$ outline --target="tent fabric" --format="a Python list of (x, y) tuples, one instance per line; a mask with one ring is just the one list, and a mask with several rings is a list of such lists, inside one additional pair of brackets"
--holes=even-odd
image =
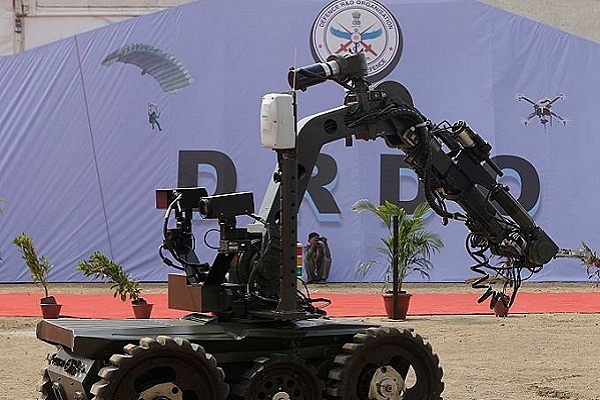
[[(123, 265), (135, 278), (145, 281), (165, 281), (170, 269), (161, 263), (156, 251), (161, 242), (164, 211), (155, 209), (154, 190), (192, 181), (214, 194), (218, 185), (230, 191), (252, 191), (259, 205), (276, 165), (276, 153), (260, 146), (260, 100), (265, 93), (288, 91), (287, 72), (292, 65), (306, 65), (314, 62), (310, 47), (311, 27), (328, 2), (309, 0), (229, 0), (203, 0), (117, 23), (0, 60), (0, 195), (3, 213), (0, 217), (0, 282), (22, 282), (31, 280), (12, 239), (23, 231), (32, 237), (39, 253), (47, 256), (54, 265), (49, 277), (53, 281), (86, 281), (74, 266), (95, 251), (101, 251)], [(503, 182), (517, 196), (531, 197), (530, 214), (562, 248), (580, 248), (582, 240), (594, 248), (600, 235), (595, 204), (598, 185), (594, 149), (600, 145), (595, 126), (596, 107), (600, 99), (599, 44), (472, 0), (407, 1), (391, 0), (383, 2), (401, 26), (403, 45), (400, 61), (384, 79), (399, 81), (410, 90), (417, 108), (434, 122), (464, 120), (493, 146), (492, 156), (505, 162)], [(382, 170), (382, 166), (403, 156), (382, 142), (355, 142), (353, 148), (337, 141), (324, 146), (321, 159), (328, 164), (324, 186), (339, 211), (326, 213), (309, 193), (303, 198), (298, 219), (300, 241), (312, 230), (328, 237), (333, 256), (330, 281), (384, 280), (383, 267), (364, 276), (356, 273), (358, 263), (373, 258), (385, 227), (371, 216), (350, 211), (353, 203), (363, 197), (380, 203), (380, 190), (399, 175), (398, 197), (402, 206), (417, 198), (419, 188), (415, 173), (405, 170)], [(127, 65), (102, 66), (108, 54), (131, 44), (145, 44), (175, 57), (195, 80), (175, 93), (164, 93), (153, 77)], [(428, 227), (440, 234), (446, 247), (433, 260), (432, 281), (461, 281), (473, 276), (472, 261), (465, 251), (466, 226), (454, 221), (444, 228), (434, 213), (427, 218)], [(299, 118), (342, 105), (345, 91), (329, 81), (297, 94)], [(577, 259), (556, 259), (531, 279), (566, 281), (587, 280), (586, 272)], [(518, 100), (519, 93), (537, 102), (563, 93), (565, 99), (555, 102), (552, 110), (568, 121), (543, 125), (537, 117), (525, 124), (523, 119), (533, 111), (532, 104)], [(199, 259), (211, 262), (214, 256), (216, 221), (197, 219), (193, 221)], [(157, 105), (161, 130), (153, 129), (148, 120), (148, 103)], [(220, 170), (207, 161), (189, 168), (186, 157), (222, 161)], [(409, 280), (420, 281), (420, 275), (409, 275)], [(238, 226), (252, 222), (240, 217)]]

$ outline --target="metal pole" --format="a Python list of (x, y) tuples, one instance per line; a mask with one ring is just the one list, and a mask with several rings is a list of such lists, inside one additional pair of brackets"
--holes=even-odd
[(298, 184), (298, 169), (296, 103), (295, 93), (293, 93), (294, 123), (294, 133), (295, 137), (293, 149), (282, 150), (278, 151), (279, 164), (281, 172), (280, 199), (281, 254), (280, 265), (280, 300), (276, 312), (290, 315), (299, 313), (297, 297), (297, 277), (296, 273), (297, 257), (297, 217), (299, 209)]
[(296, 274), (297, 254), (296, 250), (297, 246), (297, 214), (298, 210), (297, 187), (297, 162), (296, 149), (290, 150), (279, 151), (281, 170), (281, 185), (280, 189), (281, 197), (281, 261), (280, 301), (277, 311), (282, 312), (288, 312), (298, 310), (297, 297), (297, 279)]
[(398, 215), (392, 216), (393, 236), (392, 266), (393, 272), (393, 319), (395, 320), (399, 319), (398, 312), (397, 297), (398, 299), (398, 283), (399, 279), (398, 268)]

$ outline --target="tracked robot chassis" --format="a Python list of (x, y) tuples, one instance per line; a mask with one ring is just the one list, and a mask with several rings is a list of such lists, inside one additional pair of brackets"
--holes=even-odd
[[(40, 399), (154, 400), (179, 399), (219, 400), (230, 399), (342, 399), (346, 400), (387, 399), (439, 399), (444, 386), (438, 358), (424, 339), (410, 330), (341, 323), (324, 319), (290, 322), (224, 323), (198, 316), (189, 316), (181, 320), (128, 321), (130, 328), (122, 321), (90, 321), (60, 320), (41, 324), (37, 334), (49, 337), (53, 335), (43, 329), (61, 330), (64, 337), (76, 338), (74, 344), (58, 344), (58, 351), (49, 358), (40, 387)], [(93, 350), (87, 345), (92, 342), (96, 344)], [(145, 337), (150, 332), (157, 336)]]

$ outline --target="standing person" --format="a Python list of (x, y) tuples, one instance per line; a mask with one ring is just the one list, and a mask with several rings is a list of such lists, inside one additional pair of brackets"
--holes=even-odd
[(304, 267), (307, 272), (307, 284), (314, 283), (326, 284), (328, 278), (331, 265), (331, 256), (326, 237), (321, 237), (317, 232), (313, 232), (308, 235), (308, 243), (304, 248), (304, 254), (303, 259)]

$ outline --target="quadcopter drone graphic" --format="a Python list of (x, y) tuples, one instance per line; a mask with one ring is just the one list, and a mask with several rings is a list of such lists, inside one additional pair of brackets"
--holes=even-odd
[(536, 102), (521, 94), (518, 95), (518, 101), (525, 101), (529, 103), (533, 106), (533, 112), (528, 115), (524, 120), (524, 124), (527, 125), (532, 118), (537, 116), (546, 131), (548, 121), (552, 127), (552, 123), (553, 117), (557, 118), (564, 125), (566, 125), (567, 120), (551, 110), (552, 106), (557, 100), (562, 100), (566, 97), (562, 93), (557, 95), (554, 99), (544, 98)]

